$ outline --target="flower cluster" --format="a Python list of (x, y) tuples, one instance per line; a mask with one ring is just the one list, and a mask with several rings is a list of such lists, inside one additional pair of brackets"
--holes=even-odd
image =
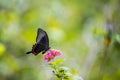
[(56, 56), (60, 56), (61, 54), (62, 53), (58, 50), (54, 49), (51, 49), (44, 54), (44, 59), (48, 62), (49, 62), (55, 58)]

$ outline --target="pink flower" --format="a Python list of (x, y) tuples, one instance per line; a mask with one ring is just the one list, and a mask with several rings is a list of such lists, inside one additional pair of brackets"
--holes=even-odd
[(60, 50), (52, 49), (51, 49), (48, 51), (43, 55), (45, 60), (48, 62), (49, 62), (55, 58), (56, 56), (60, 56), (61, 54)]

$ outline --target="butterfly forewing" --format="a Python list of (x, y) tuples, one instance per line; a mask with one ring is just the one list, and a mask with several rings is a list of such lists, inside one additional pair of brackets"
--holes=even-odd
[(46, 35), (45, 32), (44, 30), (43, 32), (43, 30), (39, 28), (37, 32), (36, 43), (39, 43), (42, 38)]
[(40, 44), (42, 47), (43, 45), (44, 50), (42, 51), (43, 53), (49, 49), (49, 40), (46, 32), (45, 31), (45, 36), (41, 39)]

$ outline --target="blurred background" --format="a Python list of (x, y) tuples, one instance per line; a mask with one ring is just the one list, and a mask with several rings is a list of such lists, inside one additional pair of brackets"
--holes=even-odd
[(103, 80), (116, 80), (120, 80), (120, 21), (120, 0), (50, 0), (52, 1), (46, 0), (0, 0), (0, 80), (56, 80), (50, 68), (46, 64), (43, 58), (42, 54), (35, 56), (31, 54), (26, 56), (27, 51), (31, 50), (33, 44), (35, 43), (37, 31), (38, 28), (42, 28), (44, 30), (48, 33), (50, 43), (50, 47), (53, 48), (58, 49), (62, 51), (62, 55), (60, 58), (64, 60), (64, 64), (63, 65), (70, 68), (73, 74), (76, 74), (84, 78), (84, 80)]

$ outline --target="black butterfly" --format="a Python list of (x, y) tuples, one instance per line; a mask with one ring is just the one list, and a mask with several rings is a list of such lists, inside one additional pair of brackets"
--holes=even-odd
[(43, 30), (39, 28), (38, 28), (36, 40), (36, 43), (33, 45), (32, 50), (26, 53), (27, 54), (34, 53), (32, 54), (36, 55), (41, 52), (42, 52), (43, 55), (47, 50), (51, 49), (50, 48), (49, 45), (49, 41), (47, 33)]

